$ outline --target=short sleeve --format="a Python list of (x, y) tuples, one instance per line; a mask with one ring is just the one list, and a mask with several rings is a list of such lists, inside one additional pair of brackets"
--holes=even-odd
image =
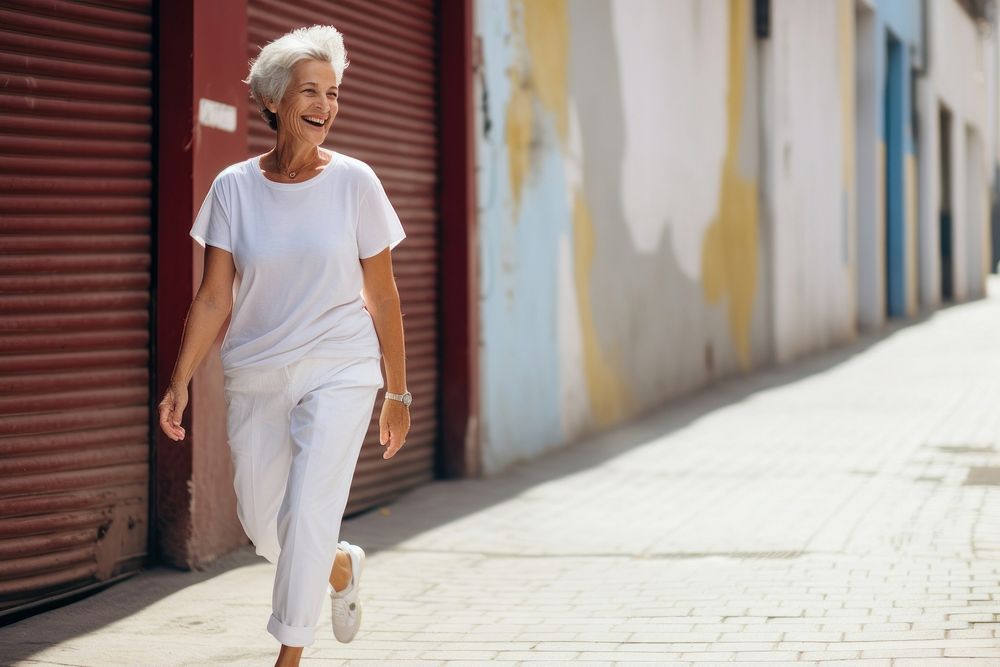
[(216, 179), (200, 208), (189, 234), (193, 238), (202, 246), (211, 245), (232, 252), (229, 217), (219, 191), (219, 180)]
[(357, 241), (359, 258), (364, 259), (378, 254), (386, 248), (395, 248), (406, 236), (399, 219), (380, 181), (373, 175), (372, 185), (362, 197), (359, 209), (357, 228)]

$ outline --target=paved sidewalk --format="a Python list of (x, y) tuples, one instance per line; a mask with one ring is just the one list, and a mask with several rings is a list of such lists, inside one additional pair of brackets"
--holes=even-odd
[[(305, 655), (307, 665), (526, 665), (554, 661), (588, 661), (592, 664), (742, 662), (850, 665), (1000, 665), (1000, 290), (994, 281), (992, 298), (943, 310), (919, 322), (794, 365), (726, 382), (627, 427), (516, 468), (496, 479), (433, 483), (383, 510), (344, 523), (344, 536), (368, 548), (363, 629), (351, 645), (338, 645), (327, 625)], [(0, 629), (0, 655), (6, 665), (270, 665), (276, 646), (265, 632), (273, 567), (243, 551), (198, 574), (155, 569), (74, 605)]]

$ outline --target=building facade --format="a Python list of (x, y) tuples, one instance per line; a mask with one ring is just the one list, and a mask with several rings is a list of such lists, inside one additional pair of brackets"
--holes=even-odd
[(201, 279), (202, 251), (187, 235), (192, 219), (216, 174), (224, 167), (268, 150), (274, 137), (247, 99), (247, 63), (266, 42), (297, 26), (331, 23), (342, 29), (351, 61), (330, 146), (366, 161), (377, 171), (405, 225), (409, 240), (393, 254), (407, 327), (409, 386), (416, 397), (408, 446), (388, 463), (379, 457), (376, 414), (355, 476), (347, 511), (353, 514), (382, 504), (432, 478), (476, 474), (474, 356), (471, 352), (474, 260), (471, 119), (471, 4), (465, 3), (276, 2), (267, 0), (109, 1), (105, 2), (13, 3), (0, 8), (0, 112), (5, 130), (0, 131), (0, 443), (0, 623), (126, 577), (151, 561), (195, 568), (247, 541), (236, 517), (218, 348), (224, 329), (191, 383), (184, 442), (166, 440), (158, 428), (156, 405), (172, 373), (188, 308)]
[[(724, 376), (790, 360), (839, 344), (943, 302), (981, 296), (988, 265), (987, 215), (996, 153), (996, 47), (989, 28), (991, 2), (896, 0), (713, 0), (568, 2), (564, 0), (476, 0), (476, 38), (483, 54), (476, 92), (480, 270), (480, 418), (483, 467), (487, 473), (628, 419)], [(939, 159), (941, 126), (946, 125), (948, 160)]]
[(273, 137), (249, 102), (242, 78), (262, 44), (301, 24), (332, 23), (343, 31), (350, 61), (329, 146), (369, 162), (382, 179), (409, 235), (393, 256), (404, 311), (410, 388), (416, 396), (409, 444), (391, 462), (380, 460), (374, 422), (357, 469), (347, 513), (379, 507), (429, 479), (489, 474), (635, 417), (721, 378), (801, 357), (946, 302), (981, 297), (990, 254), (987, 226), (997, 155), (997, 53), (986, 2), (883, 0), (457, 0), (451, 1), (110, 0), (53, 3), (4, 3), (0, 22), (0, 389), (0, 622), (107, 584), (156, 562), (194, 568), (246, 542), (235, 513), (218, 347), (223, 333), (192, 381), (185, 442), (172, 443), (157, 428), (156, 404), (172, 372), (188, 307), (201, 278), (202, 252), (186, 232), (218, 170), (267, 150)]

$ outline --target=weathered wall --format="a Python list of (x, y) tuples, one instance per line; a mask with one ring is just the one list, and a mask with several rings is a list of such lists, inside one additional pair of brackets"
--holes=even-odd
[(478, 0), (476, 30), (482, 46), (477, 150), (481, 252), (481, 368), (483, 459), (486, 472), (634, 416), (719, 375), (749, 369), (769, 357), (758, 205), (758, 136), (756, 54), (747, 0), (648, 0), (573, 2), (562, 0)]
[(764, 133), (767, 180), (763, 190), (768, 214), (774, 348), (775, 359), (783, 361), (851, 339), (855, 331), (856, 294), (854, 278), (856, 271), (854, 6), (851, 0), (815, 3), (778, 0), (772, 3), (772, 35), (761, 46), (764, 63)]
[[(480, 319), (483, 462), (487, 473), (639, 414), (717, 377), (796, 358), (852, 339), (858, 330), (879, 328), (889, 316), (914, 316), (933, 276), (931, 225), (917, 213), (931, 206), (933, 173), (918, 168), (918, 155), (932, 154), (937, 139), (918, 135), (913, 110), (941, 96), (961, 111), (982, 104), (984, 41), (961, 20), (956, 0), (928, 2), (941, 24), (932, 53), (949, 52), (934, 65), (958, 90), (914, 89), (914, 80), (925, 66), (922, 3), (911, 0), (772, 0), (769, 35), (756, 37), (750, 0), (477, 0), (476, 34), (481, 44), (477, 121), (477, 152), (481, 281)], [(982, 113), (963, 112), (956, 125), (956, 145), (977, 147), (953, 156), (954, 184), (967, 224), (956, 241), (956, 291), (974, 293), (982, 287), (987, 178)]]
[(980, 34), (972, 20), (954, 0), (928, 3), (928, 31), (929, 47), (927, 75), (919, 84), (920, 133), (921, 156), (920, 171), (920, 219), (921, 305), (932, 306), (941, 303), (941, 243), (939, 217), (942, 206), (942, 163), (939, 113), (942, 106), (951, 113), (950, 137), (952, 237), (954, 295), (956, 299), (972, 298), (983, 295), (987, 270), (989, 193), (993, 167), (987, 146), (995, 134), (987, 96), (987, 78), (995, 76), (995, 47), (991, 39)]

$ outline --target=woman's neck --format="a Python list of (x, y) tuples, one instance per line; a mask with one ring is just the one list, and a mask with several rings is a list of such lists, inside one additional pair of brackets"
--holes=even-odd
[(271, 152), (271, 164), (278, 173), (286, 175), (292, 172), (301, 172), (311, 164), (315, 165), (321, 158), (321, 151), (317, 145), (285, 142), (279, 139)]

